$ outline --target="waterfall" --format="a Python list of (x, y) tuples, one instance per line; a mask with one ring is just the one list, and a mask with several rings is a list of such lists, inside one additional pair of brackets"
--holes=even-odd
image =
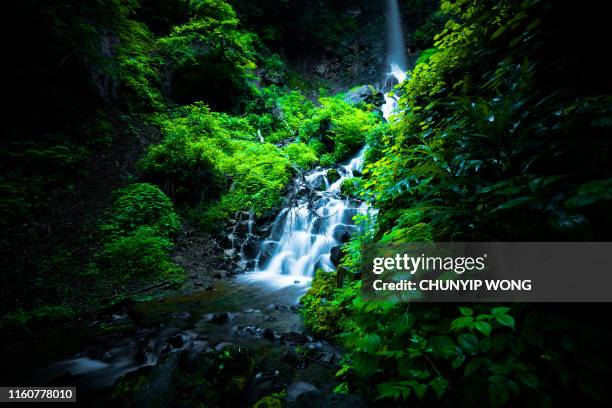
[(401, 23), (401, 19), (397, 0), (387, 0), (387, 45), (388, 63), (390, 70), (394, 75), (399, 75), (398, 81), (402, 83), (401, 76), (405, 79), (405, 73), (407, 69), (407, 61)]
[[(401, 17), (397, 0), (387, 0), (387, 57), (388, 71), (386, 77), (385, 89), (398, 83), (402, 83), (407, 77), (407, 60), (401, 22)], [(385, 119), (388, 120), (397, 107), (398, 98), (389, 92), (384, 95), (385, 103), (381, 108)]]
[(303, 177), (296, 180), (293, 196), (297, 198), (293, 204), (282, 209), (273, 223), (269, 237), (263, 241), (256, 263), (255, 271), (245, 276), (252, 280), (263, 280), (280, 287), (295, 284), (307, 284), (312, 278), (316, 270), (333, 271), (335, 266), (332, 260), (332, 253), (338, 250), (356, 228), (353, 221), (353, 216), (367, 211), (367, 205), (341, 196), (340, 190), (343, 181), (351, 177), (363, 165), (365, 146), (353, 159), (335, 169), (338, 173), (338, 179), (330, 182), (328, 175), (331, 170), (319, 167), (307, 173)]
[[(317, 269), (328, 271), (334, 271), (333, 254), (337, 254), (341, 246), (355, 229), (353, 217), (358, 214), (368, 213), (367, 204), (341, 196), (340, 190), (343, 182), (362, 167), (366, 146), (354, 158), (344, 165), (337, 167), (339, 178), (330, 182), (329, 176), (331, 170), (319, 167), (309, 172), (296, 181), (292, 196), (297, 198), (294, 202), (282, 209), (273, 223), (270, 234), (263, 242), (255, 261), (255, 269), (244, 277), (250, 280), (261, 280), (280, 287), (296, 284), (305, 284), (309, 282)], [(407, 61), (398, 4), (397, 0), (387, 0), (387, 38), (388, 70), (384, 87), (388, 90), (407, 78)], [(385, 95), (385, 103), (382, 107), (383, 117), (388, 120), (397, 107), (397, 97), (389, 90)]]

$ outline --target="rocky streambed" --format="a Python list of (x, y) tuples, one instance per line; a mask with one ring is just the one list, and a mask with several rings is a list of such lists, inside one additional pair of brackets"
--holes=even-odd
[[(77, 386), (79, 401), (89, 406), (121, 405), (126, 406), (250, 406), (268, 395), (268, 403), (275, 399), (289, 406), (351, 405), (360, 406), (363, 402), (356, 397), (334, 394), (335, 376), (341, 357), (340, 350), (323, 340), (314, 338), (304, 331), (298, 304), (294, 303), (302, 288), (289, 286), (280, 290), (263, 285), (218, 280), (212, 290), (200, 289), (184, 294), (151, 301), (122, 305), (88, 324), (88, 343), (73, 357), (52, 363), (28, 375), (30, 383)], [(68, 337), (77, 333), (55, 333)]]

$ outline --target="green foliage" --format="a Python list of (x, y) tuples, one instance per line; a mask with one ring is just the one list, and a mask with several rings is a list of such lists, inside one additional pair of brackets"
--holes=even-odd
[[(597, 87), (571, 87), (566, 84), (583, 62), (542, 48), (565, 45), (565, 35), (558, 30), (559, 12), (548, 2), (444, 2), (441, 9), (449, 17), (431, 50), (423, 54), (408, 80), (399, 86), (400, 110), (397, 120), (369, 136), (370, 145), (360, 195), (370, 199), (379, 211), (376, 228), (367, 228), (365, 234), (356, 234), (343, 249), (342, 267), (355, 274), (359, 269), (363, 242), (415, 242), (475, 240), (586, 240), (606, 237), (598, 222), (610, 223), (610, 144), (606, 136), (611, 124), (610, 97)], [(560, 389), (580, 390), (582, 399), (604, 400), (602, 384), (597, 379), (606, 370), (604, 362), (586, 363), (594, 358), (588, 342), (577, 345), (581, 330), (562, 312), (519, 305), (508, 307), (483, 305), (456, 307), (366, 300), (353, 291), (354, 283), (338, 288), (330, 281), (323, 295), (315, 284), (308, 300), (315, 310), (305, 309), (306, 323), (316, 328), (319, 313), (340, 324), (318, 324), (343, 339), (349, 353), (339, 374), (342, 392), (360, 392), (374, 399), (401, 400), (408, 405), (482, 406), (483, 389), (491, 406), (545, 403), (557, 398)], [(338, 316), (327, 305), (351, 298)]]
[(343, 180), (341, 187), (341, 194), (345, 196), (352, 197), (356, 197), (359, 191), (361, 191), (362, 180), (361, 177), (354, 177)]
[(96, 258), (96, 266), (105, 277), (122, 282), (127, 282), (134, 279), (145, 280), (163, 279), (173, 282), (181, 282), (184, 278), (184, 271), (175, 265), (169, 257), (169, 253), (173, 246), (172, 241), (165, 237), (159, 236), (156, 229), (149, 227), (140, 227), (132, 235), (119, 237), (107, 243)]
[(428, 48), (420, 53), (415, 65), (422, 64), (427, 64), (433, 55), (437, 52), (437, 48)]
[(59, 305), (43, 305), (27, 311), (20, 308), (17, 309), (4, 315), (0, 321), (0, 327), (13, 327), (22, 328), (34, 323), (50, 323), (71, 318), (76, 314), (74, 310), (65, 306)]
[(118, 49), (119, 76), (121, 80), (121, 100), (128, 108), (141, 111), (153, 111), (163, 109), (164, 103), (160, 90), (159, 59), (155, 54), (155, 41), (147, 26), (140, 22), (129, 20), (125, 24), (121, 31), (120, 45)]
[(261, 133), (262, 116), (253, 114), (243, 117), (214, 112), (201, 103), (185, 106), (170, 114), (157, 116), (165, 137), (160, 144), (151, 146), (139, 165), (143, 172), (143, 178), (160, 186), (171, 196), (192, 206), (197, 211), (193, 214), (200, 219), (204, 228), (215, 228), (230, 215), (239, 210), (253, 210), (258, 214), (277, 205), (292, 174), (292, 169), (307, 169), (318, 160), (314, 150), (302, 143), (289, 144), (282, 148), (260, 141), (258, 129)]
[(130, 236), (143, 227), (150, 228), (155, 235), (168, 238), (175, 236), (181, 228), (180, 220), (174, 211), (172, 201), (158, 188), (148, 183), (136, 183), (118, 191), (115, 202), (107, 223), (100, 226), (109, 240), (119, 237)]
[(316, 154), (312, 148), (302, 143), (293, 143), (286, 146), (283, 150), (287, 155), (289, 159), (298, 169), (303, 170), (307, 170), (311, 168), (314, 164), (318, 162), (318, 159)]
[(101, 226), (104, 245), (86, 274), (96, 276), (101, 275), (107, 279), (123, 283), (130, 283), (137, 279), (146, 281), (162, 279), (177, 283), (184, 279), (184, 271), (174, 264), (170, 258), (170, 253), (173, 247), (173, 238), (181, 228), (180, 219), (174, 211), (172, 201), (158, 188), (148, 183), (138, 183), (119, 190), (114, 205), (108, 216), (108, 222)]
[(303, 306), (303, 313), (305, 317), (305, 325), (315, 336), (328, 337), (338, 334), (341, 331), (343, 322), (342, 317), (344, 316), (352, 298), (358, 293), (360, 286), (360, 282), (355, 282), (350, 286), (339, 292), (336, 288), (336, 272), (325, 272), (319, 269), (312, 281), (312, 285), (307, 294), (300, 299), (300, 302)]
[(321, 165), (328, 166), (346, 159), (352, 154), (356, 153), (364, 144), (368, 134), (373, 131), (379, 119), (374, 114), (352, 106), (338, 97), (320, 98), (321, 108), (316, 110), (313, 115), (302, 122), (299, 129), (299, 136), (300, 140), (315, 146), (321, 156)]
[(238, 20), (232, 7), (224, 1), (201, 0), (191, 2), (194, 16), (189, 22), (173, 27), (170, 35), (159, 39), (160, 52), (165, 63), (173, 73), (173, 99), (182, 102), (192, 102), (203, 99), (211, 103), (223, 104), (223, 96), (244, 93), (248, 88), (248, 80), (255, 65), (254, 42), (256, 35), (238, 29)]
[(253, 408), (281, 408), (282, 404), (286, 397), (286, 391), (281, 391), (283, 392), (274, 393), (270, 395), (264, 397), (257, 401), (253, 406)]

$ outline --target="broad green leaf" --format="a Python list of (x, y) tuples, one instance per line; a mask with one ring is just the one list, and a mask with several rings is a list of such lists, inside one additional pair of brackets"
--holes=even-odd
[(524, 372), (519, 374), (519, 378), (522, 383), (527, 386), (535, 389), (538, 385), (538, 379), (533, 373), (525, 372)]
[(449, 382), (444, 378), (440, 376), (437, 377), (430, 381), (430, 385), (438, 397), (439, 398), (441, 398), (444, 394), (448, 388)]
[(471, 308), (467, 307), (459, 307), (459, 309), (462, 315), (465, 316), (471, 316), (473, 315), (473, 311)]
[(473, 317), (469, 316), (462, 316), (452, 321), (450, 328), (455, 331), (459, 330), (463, 328), (471, 328), (473, 323)]
[(464, 377), (465, 377), (469, 376), (475, 372), (480, 368), (481, 364), (479, 360), (471, 360), (466, 366), (464, 372)]
[(482, 321), (478, 321), (474, 324), (474, 328), (486, 336), (489, 336), (491, 332), (492, 328), (492, 327), (488, 322)]
[(500, 314), (502, 315), (496, 315), (495, 317), (498, 322), (503, 325), (509, 327), (513, 329), (515, 328), (515, 322), (513, 317), (508, 315)]
[(458, 342), (462, 349), (466, 352), (470, 354), (476, 354), (478, 350), (478, 343), (479, 343), (478, 339), (474, 334), (470, 333), (463, 333), (458, 336)]

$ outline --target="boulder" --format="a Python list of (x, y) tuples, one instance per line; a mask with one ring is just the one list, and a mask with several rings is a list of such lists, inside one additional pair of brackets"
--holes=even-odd
[(264, 266), (269, 259), (273, 256), (279, 245), (279, 243), (274, 241), (267, 240), (262, 243), (261, 248), (259, 262), (260, 267)]
[(215, 324), (221, 324), (225, 323), (229, 320), (229, 316), (227, 312), (217, 312), (219, 313), (214, 313), (211, 318), (210, 321)]
[(352, 233), (354, 232), (355, 228), (354, 226), (342, 224), (340, 224), (335, 226), (332, 235), (335, 240), (341, 243), (345, 243), (349, 240)]
[(303, 344), (308, 342), (309, 340), (307, 336), (303, 333), (297, 332), (286, 332), (281, 335), (281, 340), (284, 342), (288, 343), (292, 343)]
[(260, 248), (260, 238), (254, 235), (249, 235), (245, 240), (242, 246), (243, 255), (249, 258), (255, 258), (259, 252)]
[(299, 396), (305, 393), (310, 392), (317, 391), (317, 388), (311, 384), (301, 381), (291, 384), (287, 390), (287, 395), (286, 399), (289, 401), (296, 401)]
[(341, 259), (342, 255), (341, 249), (341, 245), (336, 245), (331, 248), (330, 253), (330, 261), (336, 266), (338, 265)]
[(334, 168), (330, 169), (329, 169), (327, 173), (327, 178), (330, 184), (333, 183), (338, 180), (341, 176), (338, 170)]
[(380, 106), (384, 104), (384, 95), (378, 90), (372, 86), (368, 85), (364, 85), (353, 88), (346, 93), (344, 97), (344, 101), (350, 104), (355, 105), (362, 103), (372, 104), (376, 106)]

